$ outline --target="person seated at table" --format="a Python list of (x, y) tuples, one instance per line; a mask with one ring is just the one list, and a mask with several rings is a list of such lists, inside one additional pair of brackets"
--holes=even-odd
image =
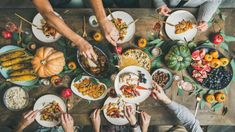
[[(130, 106), (126, 106), (124, 109), (124, 114), (127, 119), (129, 122), (130, 127), (129, 128), (127, 131), (140, 132), (147, 132), (150, 122), (151, 116), (145, 112), (143, 110), (140, 114), (140, 119), (139, 126), (135, 113), (136, 113), (134, 108)], [(91, 115), (90, 117), (92, 122), (93, 130), (96, 132), (100, 132), (101, 126), (101, 121), (100, 114), (101, 110), (100, 109), (96, 109)], [(110, 131), (110, 128), (106, 128), (109, 130), (103, 129), (101, 130), (103, 131)]]
[(201, 127), (200, 126), (199, 122), (191, 112), (189, 109), (184, 106), (177, 103), (168, 98), (161, 87), (155, 83), (153, 84), (154, 88), (152, 92), (152, 97), (157, 101), (159, 101), (167, 107), (179, 120), (186, 129), (187, 131), (192, 132), (203, 132)]
[[(33, 3), (37, 9), (46, 21), (53, 27), (61, 34), (66, 37), (70, 40), (79, 48), (80, 52), (81, 53), (86, 57), (92, 58), (96, 58), (96, 54), (95, 54), (93, 49), (89, 42), (87, 41), (82, 37), (77, 34), (70, 28), (66, 24), (60, 17), (54, 14), (54, 11), (51, 5), (49, 0), (32, 0)], [(93, 8), (96, 15), (101, 28), (104, 33), (106, 38), (112, 45), (116, 46), (116, 43), (119, 37), (119, 33), (113, 23), (106, 18), (106, 14), (102, 3), (102, 0), (90, 0), (91, 3)]]
[(197, 27), (200, 31), (204, 31), (208, 29), (208, 22), (212, 17), (213, 15), (216, 11), (222, 1), (223, 0), (154, 0), (155, 7), (159, 10), (159, 13), (165, 15), (165, 16), (169, 16), (169, 14), (171, 11), (172, 10), (168, 7), (178, 8), (179, 7), (199, 7), (199, 9), (197, 19), (198, 22)]
[[(19, 122), (18, 126), (17, 126), (15, 131), (18, 132), (23, 132), (26, 127), (27, 127), (34, 122), (35, 119), (38, 112), (39, 111), (32, 111), (32, 110), (24, 114), (23, 115), (20, 121)], [(63, 128), (64, 132), (73, 132), (74, 130), (74, 121), (71, 115), (66, 113), (62, 113), (60, 118), (61, 120), (61, 124)]]

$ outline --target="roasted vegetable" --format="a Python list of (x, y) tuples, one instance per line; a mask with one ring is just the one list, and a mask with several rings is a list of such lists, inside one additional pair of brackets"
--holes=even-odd
[(1, 62), (1, 66), (5, 67), (17, 64), (22, 62), (25, 61), (29, 60), (33, 58), (33, 56), (28, 56), (26, 57), (21, 57), (6, 61), (2, 63)]
[(10, 77), (17, 76), (25, 75), (30, 74), (34, 74), (34, 70), (31, 68), (26, 68), (28, 69), (23, 69), (14, 71), (9, 74)]
[(29, 81), (33, 80), (37, 78), (37, 76), (32, 74), (27, 74), (29, 75), (24, 75), (11, 77), (6, 80), (9, 81), (14, 82), (17, 81)]
[(27, 68), (32, 66), (33, 65), (29, 62), (27, 63), (21, 63), (13, 65), (7, 67), (3, 67), (4, 70), (13, 70), (13, 71), (22, 69)]
[(0, 55), (0, 60), (1, 62), (10, 60), (15, 58), (20, 57), (27, 55), (24, 51), (17, 51), (7, 54), (5, 54), (1, 56)]

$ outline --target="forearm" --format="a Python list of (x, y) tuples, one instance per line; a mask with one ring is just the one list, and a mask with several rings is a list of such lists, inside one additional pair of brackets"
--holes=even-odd
[(165, 2), (162, 0), (155, 0), (153, 1), (154, 3), (155, 8), (158, 8), (162, 6), (163, 5), (165, 5)]
[(198, 119), (197, 121), (196, 119), (189, 109), (188, 109), (184, 106), (172, 101), (170, 104), (166, 105), (176, 116), (180, 121), (185, 128), (189, 131), (194, 132), (202, 132), (202, 130), (200, 126)]
[(212, 17), (214, 13), (215, 13), (219, 6), (222, 0), (212, 0), (208, 1), (201, 5), (198, 12), (198, 21), (203, 21), (208, 22)]
[(106, 18), (106, 15), (102, 1), (103, 0), (90, 0), (90, 2), (94, 11), (95, 14), (99, 23), (101, 23), (101, 25), (105, 22)]

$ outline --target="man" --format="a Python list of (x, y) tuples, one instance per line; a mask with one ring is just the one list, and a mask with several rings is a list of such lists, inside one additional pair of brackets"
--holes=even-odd
[(166, 16), (169, 16), (169, 13), (172, 11), (168, 8), (171, 7), (198, 7), (199, 5), (199, 9), (197, 18), (198, 24), (197, 28), (201, 31), (203, 31), (207, 30), (208, 26), (208, 22), (216, 11), (222, 1), (223, 0), (154, 0), (155, 7), (158, 9), (159, 9), (160, 14), (162, 14)]
[[(49, 1), (50, 0), (32, 0), (32, 1), (37, 9), (47, 22), (48, 23), (53, 27), (61, 34), (66, 37), (70, 40), (77, 46), (80, 51), (85, 57), (92, 58), (96, 58), (96, 55), (93, 50), (92, 46), (83, 38), (70, 29), (65, 23), (65, 22), (56, 15), (55, 16), (54, 11)], [(90, 0), (91, 4), (94, 9), (96, 15), (101, 28), (104, 33), (106, 38), (112, 45), (116, 46), (116, 43), (119, 37), (119, 35), (118, 31), (113, 23), (106, 18), (106, 14), (102, 3), (102, 0)]]

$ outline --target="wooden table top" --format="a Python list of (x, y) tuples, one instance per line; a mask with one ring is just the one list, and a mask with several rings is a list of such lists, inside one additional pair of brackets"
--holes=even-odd
[[(197, 119), (199, 119), (201, 125), (235, 125), (235, 100), (232, 98), (235, 97), (235, 83), (233, 82), (229, 85), (228, 100), (225, 104), (228, 108), (228, 113), (224, 116), (222, 116), (221, 112), (211, 112), (209, 109), (199, 110), (198, 114)], [(148, 98), (147, 100), (140, 104), (140, 109), (145, 111), (152, 116), (151, 121), (151, 125), (158, 125), (175, 124), (179, 123), (177, 119), (172, 114), (167, 111), (165, 107), (156, 102), (152, 98)], [(105, 99), (89, 103), (85, 100), (75, 104), (74, 108), (68, 112), (73, 116), (76, 125), (89, 125), (90, 123), (89, 115), (94, 108), (101, 107)], [(146, 36), (146, 32), (153, 27), (155, 19), (149, 16), (154, 14), (154, 9), (120, 9), (125, 11), (132, 15), (133, 19), (141, 18), (145, 18), (139, 20), (136, 24), (136, 31), (135, 35), (140, 36)], [(55, 11), (59, 13), (63, 18), (66, 23), (75, 31), (82, 33), (82, 19), (84, 15), (88, 17), (93, 14), (92, 9), (69, 9), (68, 13), (64, 14), (65, 9), (56, 9)], [(21, 20), (14, 16), (15, 12), (23, 16), (29, 20), (32, 20), (37, 13), (36, 9), (0, 9), (0, 26), (4, 27), (7, 21), (12, 21), (17, 23)], [(194, 112), (194, 109), (196, 101), (194, 95), (189, 95), (185, 92), (183, 96), (177, 96), (177, 87), (174, 82), (173, 85), (166, 91), (169, 97), (176, 102), (182, 104)], [(9, 111), (4, 105), (2, 101), (1, 101), (0, 106), (0, 125), (9, 124), (13, 120), (18, 119), (21, 114), (25, 111), (32, 109), (34, 103), (32, 100), (28, 108), (23, 111), (15, 112)], [(221, 10), (227, 17), (225, 23), (225, 31), (227, 35), (235, 35), (235, 9), (223, 9)], [(59, 93), (62, 88), (44, 87), (39, 86), (38, 88), (32, 89), (29, 93), (30, 97), (34, 97), (37, 98), (48, 93), (59, 95)], [(208, 32), (204, 33), (199, 33), (197, 36), (197, 40), (207, 40)], [(0, 46), (10, 44), (10, 40), (6, 40), (0, 37)], [(23, 29), (31, 30), (31, 26), (23, 22)], [(54, 44), (43, 44), (35, 38), (34, 39), (35, 42), (42, 45), (54, 46)], [(230, 47), (231, 52), (235, 52), (235, 47), (233, 43), (230, 43), (229, 47)], [(107, 122), (102, 113), (102, 124), (107, 124)], [(100, 30), (97, 28), (92, 28), (88, 25), (88, 31), (95, 30)], [(1, 100), (4, 92), (5, 88), (0, 90)], [(195, 9), (186, 9), (195, 14), (197, 10)], [(112, 9), (114, 11), (119, 9)], [(174, 74), (178, 74), (175, 71)], [(68, 82), (68, 86), (71, 84)], [(187, 75), (186, 71), (184, 74)]]

